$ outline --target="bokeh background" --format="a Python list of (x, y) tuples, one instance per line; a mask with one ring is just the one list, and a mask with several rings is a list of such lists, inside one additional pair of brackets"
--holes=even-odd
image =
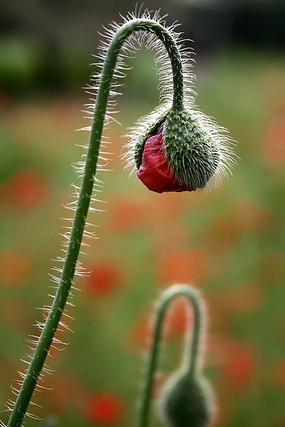
[[(43, 419), (39, 421), (27, 419), (27, 427), (42, 426), (121, 427), (135, 424), (136, 407), (144, 371), (143, 356), (146, 352), (151, 332), (150, 318), (154, 301), (165, 287), (176, 282), (191, 283), (201, 291), (207, 304), (209, 323), (205, 372), (211, 380), (217, 399), (218, 412), (214, 427), (285, 427), (285, 264), (284, 260), (285, 166), (285, 5), (283, 1), (250, 0), (244, 1), (166, 0), (144, 2), (144, 6), (169, 14), (167, 22), (179, 21), (189, 45), (195, 49), (198, 102), (201, 109), (229, 129), (233, 138), (239, 141), (237, 152), (241, 159), (229, 181), (216, 191), (160, 195), (149, 192), (135, 177), (129, 178), (120, 159), (126, 128), (158, 104), (157, 80), (152, 53), (142, 50), (129, 62), (133, 68), (128, 74), (117, 118), (123, 125), (113, 124), (108, 132), (113, 142), (111, 150), (114, 154), (110, 167), (113, 171), (100, 175), (106, 184), (102, 196), (104, 213), (91, 213), (89, 221), (98, 225), (98, 240), (92, 242), (82, 262), (93, 273), (76, 283), (81, 291), (74, 295), (75, 307), (68, 312), (74, 319), (69, 326), (75, 333), (64, 332), (62, 339), (70, 343), (63, 352), (53, 352), (49, 365), (56, 372), (43, 384), (52, 390), (37, 395), (35, 401), (43, 407), (31, 410)], [(89, 99), (82, 89), (95, 69), (89, 66), (103, 26), (136, 6), (132, 1), (11, 1), (0, 4), (0, 213), (1, 217), (0, 262), (0, 408), (11, 396), (10, 385), (24, 365), (20, 361), (27, 352), (26, 336), (35, 333), (34, 322), (42, 318), (38, 308), (49, 302), (50, 284), (48, 275), (60, 250), (63, 223), (59, 218), (68, 216), (62, 205), (70, 201), (71, 182), (79, 183), (69, 164), (80, 159), (82, 152), (78, 145), (87, 143), (87, 133), (74, 131), (89, 124), (82, 116), (81, 108)], [(183, 338), (187, 322), (187, 310), (183, 301), (178, 301), (170, 315), (154, 395), (158, 396), (162, 383), (179, 364)], [(161, 426), (154, 411), (151, 426)], [(7, 412), (2, 412), (1, 419), (7, 422)]]

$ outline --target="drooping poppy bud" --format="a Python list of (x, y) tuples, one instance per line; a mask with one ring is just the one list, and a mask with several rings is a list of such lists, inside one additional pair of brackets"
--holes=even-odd
[(161, 404), (161, 414), (168, 427), (206, 427), (208, 426), (213, 414), (213, 406), (211, 392), (206, 382), (199, 376), (194, 377), (184, 373), (180, 373), (169, 380), (162, 395)]
[(174, 110), (170, 110), (145, 137), (140, 139), (135, 148), (135, 157), (139, 178), (150, 190), (160, 193), (167, 191), (194, 191), (198, 188), (203, 188), (219, 182), (230, 168), (232, 161), (232, 150), (227, 144), (227, 138), (223, 135), (224, 130), (211, 121), (208, 117), (194, 110), (190, 112)]

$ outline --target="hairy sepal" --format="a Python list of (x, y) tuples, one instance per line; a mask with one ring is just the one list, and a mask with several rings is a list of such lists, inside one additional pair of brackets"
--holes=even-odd
[(226, 130), (220, 126), (216, 125), (214, 121), (202, 113), (190, 107), (179, 111), (175, 110), (171, 110), (167, 117), (165, 129), (165, 142), (167, 157), (176, 176), (179, 180), (196, 188), (212, 187), (214, 185), (219, 184), (231, 169), (234, 160), (229, 138), (226, 135)]

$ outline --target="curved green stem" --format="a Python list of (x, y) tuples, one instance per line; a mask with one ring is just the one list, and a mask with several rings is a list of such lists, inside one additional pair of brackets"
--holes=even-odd
[(7, 427), (20, 427), (26, 412), (52, 342), (63, 312), (73, 280), (87, 216), (96, 172), (101, 139), (110, 87), (118, 55), (123, 43), (133, 32), (142, 30), (154, 33), (163, 42), (171, 60), (173, 72), (173, 108), (182, 108), (183, 100), (183, 77), (181, 60), (178, 48), (170, 33), (161, 25), (157, 22), (149, 19), (142, 19), (138, 18), (128, 22), (118, 29), (109, 45), (104, 64), (95, 106), (94, 116), (92, 124), (86, 161), (83, 178), (65, 259), (59, 284), (54, 300), (34, 353), (15, 403), (13, 410), (9, 419)]
[(153, 384), (153, 380), (157, 365), (158, 360), (161, 335), (166, 312), (169, 305), (176, 297), (183, 296), (187, 298), (193, 307), (194, 315), (194, 323), (193, 330), (191, 330), (190, 351), (186, 350), (186, 373), (191, 376), (195, 376), (197, 369), (198, 353), (200, 346), (202, 327), (202, 303), (198, 293), (191, 286), (185, 285), (174, 285), (167, 289), (162, 295), (158, 302), (155, 318), (155, 324), (152, 346), (148, 366), (145, 385), (143, 390), (138, 427), (147, 427), (148, 423), (151, 400), (151, 393)]

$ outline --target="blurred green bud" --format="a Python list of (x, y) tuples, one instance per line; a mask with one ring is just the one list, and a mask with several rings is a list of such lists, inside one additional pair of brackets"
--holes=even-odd
[(161, 398), (161, 415), (166, 423), (167, 427), (206, 427), (208, 426), (213, 414), (213, 402), (211, 390), (205, 380), (199, 376), (193, 377), (183, 372), (172, 377), (167, 383)]

